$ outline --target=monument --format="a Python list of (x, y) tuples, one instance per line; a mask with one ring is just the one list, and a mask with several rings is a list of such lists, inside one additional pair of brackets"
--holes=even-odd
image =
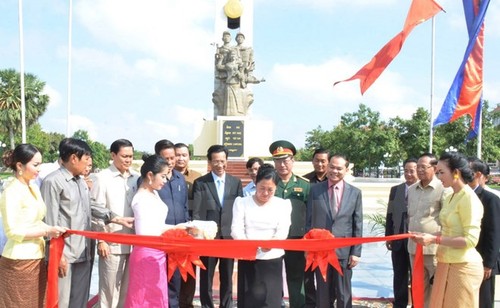
[(230, 46), (231, 36), (230, 31), (224, 31), (222, 39), (224, 44), (220, 47), (217, 45), (215, 56), (215, 87), (212, 100), (214, 104), (214, 120), (219, 116), (246, 116), (248, 113), (248, 109), (253, 102), (253, 94), (251, 89), (247, 86), (249, 83), (256, 84), (266, 80), (258, 80), (253, 74), (255, 63), (253, 57), (253, 48), (245, 46), (243, 44), (245, 37), (241, 32), (236, 35), (237, 46)]
[[(213, 144), (222, 144), (228, 147), (230, 159), (246, 159), (252, 156), (265, 157), (269, 155), (267, 147), (273, 141), (271, 121), (253, 120), (249, 112), (254, 100), (252, 86), (266, 81), (255, 77), (254, 73), (255, 67), (254, 50), (251, 44), (252, 40), (253, 14), (253, 0), (243, 0), (239, 1), (229, 0), (216, 0), (217, 9), (216, 24), (216, 29), (220, 29), (222, 34), (222, 45), (215, 44), (214, 69), (214, 91), (212, 95), (212, 100), (214, 113), (213, 120), (205, 120), (200, 135), (194, 142), (194, 155), (204, 156), (209, 146)], [(242, 30), (248, 31), (250, 38), (250, 45), (245, 44), (246, 35)], [(231, 29), (235, 34), (235, 42), (232, 41)], [(238, 3), (238, 8), (231, 7), (234, 3)], [(235, 20), (238, 27), (234, 30)]]

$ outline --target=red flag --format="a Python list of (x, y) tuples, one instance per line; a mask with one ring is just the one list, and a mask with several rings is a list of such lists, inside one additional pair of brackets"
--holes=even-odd
[(400, 51), (405, 40), (410, 33), (418, 24), (422, 23), (435, 15), (440, 11), (443, 10), (434, 0), (413, 0), (407, 16), (403, 30), (399, 33), (390, 41), (372, 58), (370, 62), (361, 68), (355, 75), (348, 79), (335, 82), (334, 86), (338, 83), (346, 81), (350, 81), (356, 79), (360, 79), (360, 89), (362, 95), (370, 87), (397, 55)]

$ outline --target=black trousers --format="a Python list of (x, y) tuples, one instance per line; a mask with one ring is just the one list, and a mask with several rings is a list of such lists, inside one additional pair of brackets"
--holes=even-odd
[(319, 269), (315, 269), (317, 286), (316, 295), (316, 304), (318, 308), (332, 308), (334, 303), (336, 300), (336, 308), (352, 308), (352, 287), (351, 283), (352, 277), (352, 270), (347, 267), (348, 260), (344, 259), (340, 259), (339, 262), (343, 272), (343, 276), (338, 273), (331, 265), (328, 265), (326, 283), (324, 280)]
[[(179, 307), (182, 308), (194, 308), (193, 303), (195, 293), (196, 285), (196, 278), (194, 278), (190, 275), (188, 275), (186, 281), (182, 280), (181, 283), (181, 288), (179, 298)], [(196, 268), (195, 270), (195, 275), (196, 273)]]
[(267, 260), (256, 260), (252, 261), (242, 260), (238, 260), (238, 299), (237, 308), (252, 308), (257, 307), (262, 308), (266, 307), (271, 308), (277, 308), (281, 306), (281, 302), (283, 289), (282, 277), (283, 273), (283, 257)]
[(179, 298), (182, 278), (180, 273), (178, 269), (177, 268), (169, 282), (168, 280), (168, 290), (169, 304), (169, 308), (179, 308)]
[(411, 265), (409, 255), (407, 248), (407, 240), (401, 240), (401, 245), (397, 245), (399, 249), (391, 251), (391, 256), (393, 268), (393, 279), (394, 301), (394, 308), (406, 308), (408, 304), (409, 298), (409, 292), (408, 288), (409, 278), (409, 273), (411, 269)]
[(213, 279), (217, 263), (219, 263), (220, 298), (220, 308), (232, 308), (232, 279), (234, 263), (234, 259), (207, 257), (200, 257), (207, 270), (200, 269), (200, 299), (202, 308), (214, 308), (213, 297)]
[(316, 294), (315, 277), (315, 273), (309, 269), (305, 271), (304, 276), (305, 299), (305, 307), (308, 308), (315, 308), (316, 306)]
[(480, 287), (479, 298), (479, 307), (482, 308), (493, 308), (494, 306), (495, 283), (495, 275), (493, 272), (492, 275), (489, 280), (483, 280), (483, 281)]

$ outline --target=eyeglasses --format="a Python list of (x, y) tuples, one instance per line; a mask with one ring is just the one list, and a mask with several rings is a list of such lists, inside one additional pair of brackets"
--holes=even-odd
[(289, 163), (292, 159), (290, 157), (286, 157), (286, 158), (275, 159), (273, 160), (276, 165), (280, 165), (283, 164), (285, 165)]
[(426, 170), (434, 166), (430, 165), (417, 165), (417, 168), (415, 169), (420, 170)]

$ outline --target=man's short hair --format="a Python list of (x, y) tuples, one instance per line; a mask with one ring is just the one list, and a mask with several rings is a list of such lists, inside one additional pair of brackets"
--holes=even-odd
[(122, 147), (132, 147), (133, 149), (133, 145), (129, 140), (125, 139), (118, 139), (113, 142), (110, 147), (110, 152), (113, 153), (118, 154), (118, 153)]
[(188, 149), (189, 156), (193, 155), (192, 154), (190, 149), (189, 146), (184, 143), (176, 143), (174, 146), (175, 149), (185, 148), (184, 147)]
[(474, 172), (479, 172), (483, 175), (488, 175), (485, 173), (488, 173), (487, 168), (487, 164), (483, 161), (476, 157), (469, 157), (468, 159), (470, 166), (470, 167), (473, 171)]
[(228, 148), (222, 145), (211, 145), (207, 151), (207, 158), (210, 162), (212, 159), (212, 155), (213, 153), (217, 153), (224, 152), (226, 156), (226, 160), (228, 157)]
[(246, 163), (246, 168), (248, 169), (252, 167), (255, 163), (258, 163), (261, 167), (264, 163), (264, 162), (261, 158), (257, 157), (251, 157)]
[(88, 144), (84, 141), (79, 139), (73, 138), (65, 138), (60, 142), (59, 147), (59, 152), (60, 157), (63, 162), (68, 162), (71, 155), (75, 154), (80, 160), (84, 155), (92, 156), (92, 151)]
[(403, 163), (403, 167), (407, 165), (406, 164), (410, 163), (414, 163), (417, 164), (418, 162), (418, 160), (417, 159), (412, 157), (413, 158), (407, 158)]
[(321, 148), (316, 148), (314, 152), (312, 157), (314, 158), (317, 154), (325, 154), (329, 155), (330, 153), (331, 152), (327, 149)]
[(346, 162), (346, 168), (350, 167), (349, 166), (349, 161), (348, 157), (344, 154), (340, 153), (335, 153), (330, 155), (328, 161), (330, 162), (332, 158), (336, 157), (337, 158), (341, 158), (345, 160)]
[(431, 161), (430, 160), (430, 164), (435, 166), (436, 165), (437, 165), (438, 160), (436, 156), (434, 154), (427, 152), (422, 154), (421, 154), (418, 159), (425, 157), (429, 157)]
[(166, 139), (161, 139), (163, 140), (160, 140), (156, 143), (154, 148), (155, 150), (155, 154), (160, 155), (161, 151), (165, 150), (166, 149), (174, 149), (174, 143)]

